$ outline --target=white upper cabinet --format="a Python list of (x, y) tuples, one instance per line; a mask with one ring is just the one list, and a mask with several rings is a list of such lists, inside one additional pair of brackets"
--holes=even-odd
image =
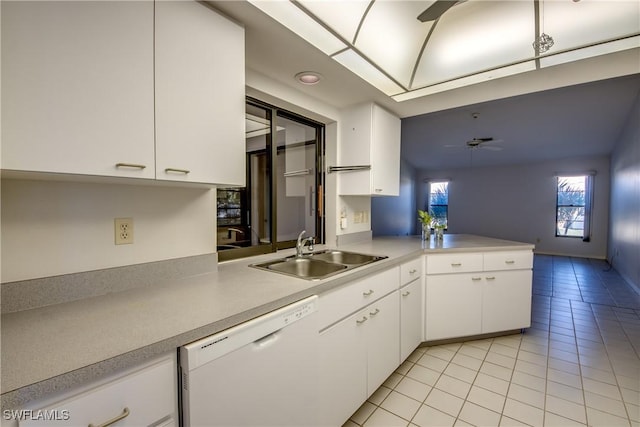
[(245, 105), (244, 42), (244, 30), (238, 25), (223, 17), (202, 3), (179, 1), (158, 1), (155, 7), (156, 36), (155, 53), (156, 69), (156, 178), (160, 180), (186, 181), (238, 185), (245, 185)]
[(338, 181), (338, 195), (378, 195), (399, 196), (400, 166), (400, 150), (401, 124), (400, 119), (375, 104), (368, 103), (345, 110), (341, 113), (340, 136), (338, 155), (338, 166), (344, 167), (351, 166), (371, 166), (371, 170), (347, 171), (341, 171)]
[(2, 169), (9, 170), (139, 178), (219, 184), (244, 185), (245, 174), (244, 103), (244, 30), (201, 3), (188, 1), (51, 2), (2, 2)]
[(2, 169), (14, 170), (148, 178), (154, 178), (154, 163), (153, 2), (53, 2), (2, 2)]

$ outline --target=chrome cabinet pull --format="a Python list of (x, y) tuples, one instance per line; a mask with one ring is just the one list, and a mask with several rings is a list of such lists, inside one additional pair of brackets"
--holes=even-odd
[(481, 279), (481, 277), (472, 277), (472, 281), (480, 281)]
[(458, 267), (462, 265), (462, 263), (451, 263), (451, 266), (454, 267)]
[(356, 320), (357, 325), (358, 324), (362, 324), (368, 320), (369, 319), (365, 316), (363, 316), (362, 319), (358, 320)]
[(186, 174), (190, 173), (190, 170), (173, 168), (165, 168), (165, 173), (177, 173)]
[(410, 295), (410, 291), (405, 291), (407, 292), (402, 293), (402, 296), (405, 297)]
[(368, 313), (371, 315), (369, 316), (374, 316), (378, 314), (381, 311), (377, 308), (376, 307), (375, 311)]
[(375, 291), (371, 289), (368, 291), (363, 292), (363, 296), (369, 296), (373, 294), (374, 292)]
[(130, 415), (130, 411), (126, 406), (123, 410), (122, 414), (119, 415), (110, 420), (106, 421), (105, 423), (94, 426), (95, 425), (91, 423), (87, 426), (89, 427), (107, 427), (125, 418)]
[(508, 264), (513, 264), (516, 262), (513, 260), (506, 260), (505, 263)]
[(488, 280), (495, 280), (495, 276), (489, 276), (485, 278)]
[(121, 163), (116, 163), (115, 167), (118, 168), (126, 168), (145, 169), (146, 167), (146, 165), (130, 163), (126, 163), (120, 162)]
[(383, 191), (383, 189), (377, 188), (373, 190), (378, 193)]
[(409, 271), (409, 274), (413, 275), (414, 274), (418, 271), (415, 269), (413, 269)]

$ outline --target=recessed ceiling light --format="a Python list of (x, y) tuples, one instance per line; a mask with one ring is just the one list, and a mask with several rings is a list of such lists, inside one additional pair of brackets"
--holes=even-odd
[(318, 73), (310, 71), (304, 71), (306, 72), (301, 72), (295, 75), (296, 80), (303, 84), (308, 85), (312, 85), (316, 84), (321, 80), (322, 76)]

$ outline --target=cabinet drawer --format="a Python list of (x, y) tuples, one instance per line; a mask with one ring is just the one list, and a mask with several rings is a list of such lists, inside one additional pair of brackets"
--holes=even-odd
[(526, 269), (531, 269), (533, 266), (533, 252), (530, 250), (520, 250), (522, 251), (486, 252), (484, 255), (484, 270), (487, 271), (503, 270)]
[(428, 274), (440, 274), (465, 272), (482, 271), (483, 267), (483, 257), (482, 253), (458, 253), (456, 254), (439, 254), (427, 255), (426, 269)]
[(394, 290), (399, 289), (399, 266), (385, 271), (359, 280), (345, 285), (337, 289), (329, 291), (320, 295), (318, 302), (320, 322), (320, 330), (332, 324), (354, 312), (384, 296)]
[(422, 257), (413, 260), (405, 263), (400, 266), (400, 286), (407, 284), (418, 278), (422, 276), (422, 269), (423, 261)]
[(174, 358), (168, 357), (157, 363), (113, 380), (107, 383), (40, 409), (49, 414), (57, 416), (54, 420), (28, 419), (19, 422), (19, 427), (34, 426), (61, 426), (100, 425), (119, 416), (123, 418), (116, 424), (123, 427), (130, 426), (153, 425), (161, 422), (165, 425), (177, 425), (176, 415), (177, 401), (176, 393), (177, 387), (175, 377), (177, 369)]

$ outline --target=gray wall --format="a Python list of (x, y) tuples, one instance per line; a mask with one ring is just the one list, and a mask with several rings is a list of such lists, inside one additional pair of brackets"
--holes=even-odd
[(416, 210), (416, 170), (402, 158), (400, 168), (400, 194), (396, 197), (371, 197), (371, 227), (373, 236), (386, 236), (411, 235), (416, 234), (417, 217)]
[(625, 126), (611, 156), (611, 192), (610, 215), (610, 231), (608, 257), (617, 271), (637, 288), (640, 289), (640, 130), (640, 93), (636, 96), (636, 101)]
[[(607, 254), (609, 193), (609, 156), (593, 157), (565, 159), (548, 162), (495, 167), (450, 170), (437, 172), (421, 171), (417, 174), (416, 195), (418, 208), (424, 206), (427, 188), (425, 181), (431, 179), (449, 179), (449, 232), (475, 234), (536, 244), (536, 252), (543, 253), (605, 259)], [(597, 171), (594, 184), (594, 205), (591, 242), (584, 242), (580, 239), (555, 237), (556, 173), (586, 172), (590, 170)]]

